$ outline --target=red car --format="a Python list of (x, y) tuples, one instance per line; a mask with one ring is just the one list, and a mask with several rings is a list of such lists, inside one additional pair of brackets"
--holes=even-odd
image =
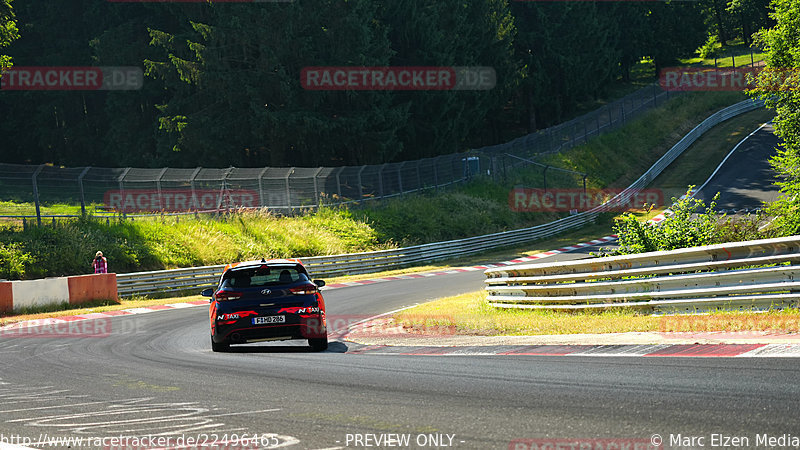
[(324, 300), (318, 289), (326, 284), (323, 280), (313, 280), (299, 260), (289, 259), (274, 259), (230, 264), (226, 266), (216, 289), (210, 288), (200, 292), (204, 296), (211, 297), (209, 312), (212, 350), (216, 352), (228, 350), (231, 344), (242, 344), (255, 342), (297, 339), (306, 339), (314, 351), (324, 351), (328, 346)]

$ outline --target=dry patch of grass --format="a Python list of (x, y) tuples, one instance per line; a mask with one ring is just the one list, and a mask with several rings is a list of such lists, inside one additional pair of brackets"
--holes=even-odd
[(423, 328), (430, 323), (455, 325), (458, 334), (487, 335), (537, 335), (636, 332), (688, 332), (745, 331), (800, 332), (800, 311), (795, 309), (762, 313), (746, 312), (719, 312), (702, 315), (651, 316), (638, 314), (632, 311), (610, 311), (599, 313), (569, 313), (542, 311), (508, 310), (493, 308), (486, 301), (485, 290), (461, 295), (439, 299), (395, 314), (394, 319), (400, 325), (407, 328)]

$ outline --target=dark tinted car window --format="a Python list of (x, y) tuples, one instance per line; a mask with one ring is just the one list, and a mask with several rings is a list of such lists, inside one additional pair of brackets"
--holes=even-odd
[(259, 268), (232, 270), (227, 274), (223, 282), (223, 286), (237, 288), (272, 286), (291, 284), (300, 281), (309, 281), (308, 275), (294, 267), (272, 267), (269, 271)]

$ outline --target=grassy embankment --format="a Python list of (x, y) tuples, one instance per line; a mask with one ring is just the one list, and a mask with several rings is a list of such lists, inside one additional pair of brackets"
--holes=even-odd
[[(31, 278), (86, 273), (95, 250), (104, 250), (113, 271), (124, 272), (213, 264), (253, 258), (321, 255), (379, 249), (393, 246), (453, 239), (534, 225), (558, 218), (556, 213), (513, 213), (508, 206), (508, 192), (515, 185), (541, 187), (541, 169), (534, 168), (510, 173), (504, 182), (494, 183), (490, 180), (477, 180), (444, 192), (431, 192), (375, 203), (351, 211), (335, 209), (291, 218), (280, 218), (264, 213), (236, 214), (220, 218), (142, 219), (106, 224), (105, 220), (77, 220), (39, 227), (6, 226), (0, 229), (0, 278)], [(709, 114), (744, 97), (736, 93), (693, 93), (677, 97), (617, 131), (601, 137), (562, 155), (548, 157), (552, 164), (589, 173), (590, 187), (622, 186), (637, 177), (681, 136)], [(564, 180), (560, 187), (577, 187), (580, 179)]]
[[(631, 311), (616, 311), (582, 314), (497, 309), (487, 305), (485, 290), (471, 293), (440, 299), (395, 314), (393, 319), (402, 325), (419, 329), (427, 325), (455, 325), (460, 333), (483, 335), (517, 335), (659, 331), (663, 332), (682, 331), (766, 331), (795, 332), (800, 331), (800, 311), (794, 309), (764, 313), (736, 312), (718, 312), (701, 316), (675, 316), (657, 317), (641, 315)], [(705, 134), (655, 180), (650, 187), (665, 190), (665, 197), (682, 193), (688, 184), (700, 185), (708, 178), (732, 147), (762, 123), (770, 120), (774, 115), (772, 111), (761, 109), (734, 118), (716, 127)], [(574, 155), (567, 153), (561, 157), (570, 160)]]
[(497, 309), (487, 305), (485, 292), (477, 292), (437, 300), (408, 309), (394, 315), (394, 320), (405, 327), (423, 330), (427, 327), (454, 326), (459, 334), (489, 335), (542, 335), (588, 333), (648, 332), (756, 331), (795, 332), (800, 331), (800, 311), (794, 309), (764, 313), (740, 312), (716, 312), (705, 315), (648, 316), (628, 311), (612, 311), (601, 313), (569, 313)]

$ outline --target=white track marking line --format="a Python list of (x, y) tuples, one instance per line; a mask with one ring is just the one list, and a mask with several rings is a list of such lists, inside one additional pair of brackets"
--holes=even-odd
[(219, 417), (230, 416), (246, 414), (260, 413), (271, 412), (281, 411), (281, 409), (279, 408), (273, 408), (275, 409), (260, 410), (254, 411), (238, 412), (222, 414), (214, 414), (214, 417)]
[[(63, 408), (65, 405), (55, 405), (51, 406), (37, 407), (28, 408), (24, 408), (12, 410), (5, 410), (1, 411), (5, 414), (7, 413), (20, 412), (24, 412), (28, 411), (49, 409), (58, 408)], [(67, 406), (70, 406), (68, 407), (86, 406), (106, 403), (104, 402), (90, 402), (86, 403), (71, 404)]]

